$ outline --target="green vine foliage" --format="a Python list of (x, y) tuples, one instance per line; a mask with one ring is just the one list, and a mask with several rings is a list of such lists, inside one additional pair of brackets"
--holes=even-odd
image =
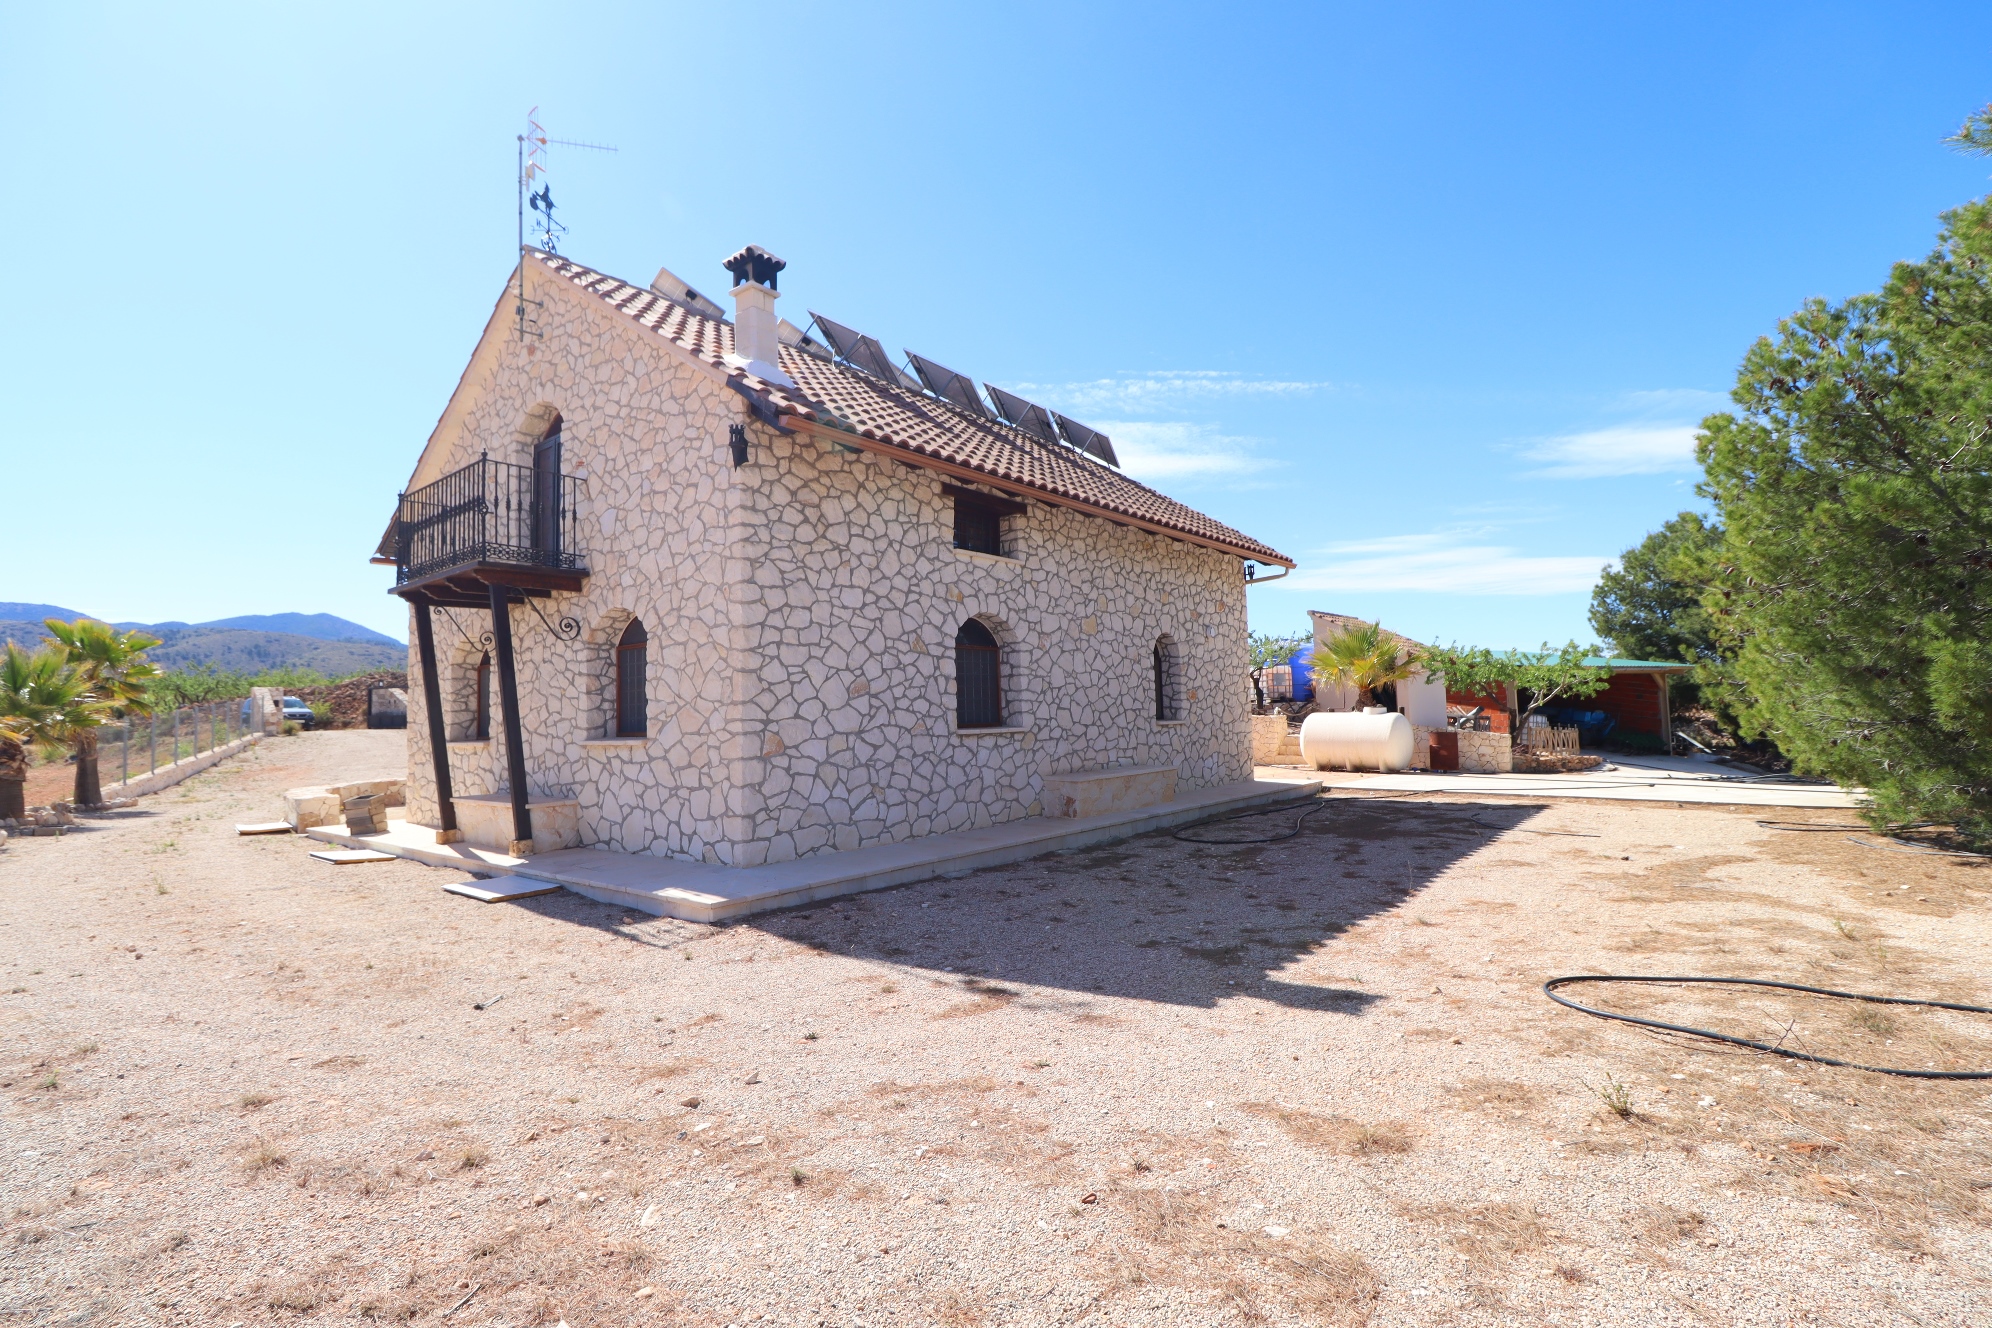
[(1704, 600), (1728, 665), (1723, 685), (1747, 735), (1772, 738), (1800, 770), (1871, 791), (1873, 822), (1931, 820), (1954, 823), (1968, 840), (1992, 840), (1992, 427), (1992, 198), (1947, 212), (1937, 249), (1922, 262), (1897, 264), (1883, 291), (1835, 304), (1812, 300), (1749, 350), (1732, 396), (1739, 409), (1705, 419), (1697, 450), (1724, 535), (1709, 561)]

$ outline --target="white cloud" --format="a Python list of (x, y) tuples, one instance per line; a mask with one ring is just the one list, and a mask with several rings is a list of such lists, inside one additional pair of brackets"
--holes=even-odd
[(1633, 411), (1648, 414), (1678, 415), (1691, 411), (1704, 414), (1729, 408), (1733, 404), (1726, 393), (1693, 388), (1677, 388), (1634, 391), (1624, 394), (1623, 401)]
[(1018, 384), (1015, 392), (1069, 413), (1104, 410), (1141, 412), (1174, 409), (1191, 402), (1250, 396), (1294, 396), (1329, 389), (1332, 383), (1258, 379), (1224, 371), (1161, 371), (1074, 383), (1052, 384)]
[(1175, 422), (1109, 421), (1096, 426), (1111, 439), (1123, 470), (1138, 479), (1157, 482), (1186, 477), (1221, 477), (1236, 476), (1256, 471), (1270, 464), (1251, 455), (1252, 440), (1222, 435), (1212, 426)]
[(1624, 425), (1550, 438), (1524, 451), (1525, 457), (1544, 464), (1530, 473), (1540, 478), (1581, 479), (1664, 473), (1695, 468), (1694, 447), (1697, 425)]
[(1421, 592), (1530, 595), (1589, 592), (1609, 556), (1527, 556), (1508, 546), (1464, 541), (1485, 537), (1485, 531), (1396, 536), (1334, 544), (1304, 557), (1301, 568), (1287, 582), (1288, 589), (1333, 592)]

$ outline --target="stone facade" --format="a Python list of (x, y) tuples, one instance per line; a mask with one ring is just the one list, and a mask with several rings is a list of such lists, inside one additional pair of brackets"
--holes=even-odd
[[(1005, 558), (956, 550), (942, 474), (761, 426), (720, 377), (584, 294), (527, 266), (541, 337), (521, 345), (500, 309), (409, 486), (415, 488), (486, 454), (521, 465), (558, 411), (567, 472), (581, 477), (579, 550), (591, 572), (583, 589), (511, 610), (531, 792), (577, 799), (583, 845), (746, 866), (914, 838), (1043, 814), (1045, 774), (1114, 766), (1174, 765), (1185, 789), (1250, 779), (1244, 588), (1239, 557), (1035, 501), (1005, 521)], [(454, 789), (465, 796), (506, 790), (495, 668), (489, 741), (474, 741), (475, 674), (489, 615), (461, 608), (434, 612)], [(1004, 728), (955, 731), (954, 641), (964, 619), (978, 617), (1000, 642)], [(614, 645), (633, 616), (648, 631), (648, 738), (613, 738)], [(409, 725), (410, 819), (434, 825), (436, 805), (425, 724)], [(1156, 721), (1150, 658), (1161, 637), (1176, 657), (1178, 720)], [(728, 425), (747, 424), (750, 461), (736, 470), (728, 450)], [(411, 647), (409, 706), (419, 716), (425, 700)], [(551, 628), (567, 617), (582, 625), (578, 640), (562, 640)]]

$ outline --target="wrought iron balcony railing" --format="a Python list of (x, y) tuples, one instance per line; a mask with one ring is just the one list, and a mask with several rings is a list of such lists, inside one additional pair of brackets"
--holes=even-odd
[(399, 498), (395, 540), (398, 586), (461, 567), (482, 564), (585, 573), (585, 565), (577, 546), (577, 514), (582, 482), (556, 471), (493, 461), (486, 457)]

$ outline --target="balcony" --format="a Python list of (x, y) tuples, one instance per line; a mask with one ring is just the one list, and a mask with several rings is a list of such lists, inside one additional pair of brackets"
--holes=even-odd
[(486, 606), (492, 586), (504, 586), (520, 595), (538, 597), (561, 591), (579, 591), (588, 573), (576, 539), (581, 481), (552, 469), (514, 465), (484, 458), (400, 497), (392, 538), (396, 571), (396, 593), (441, 605)]

